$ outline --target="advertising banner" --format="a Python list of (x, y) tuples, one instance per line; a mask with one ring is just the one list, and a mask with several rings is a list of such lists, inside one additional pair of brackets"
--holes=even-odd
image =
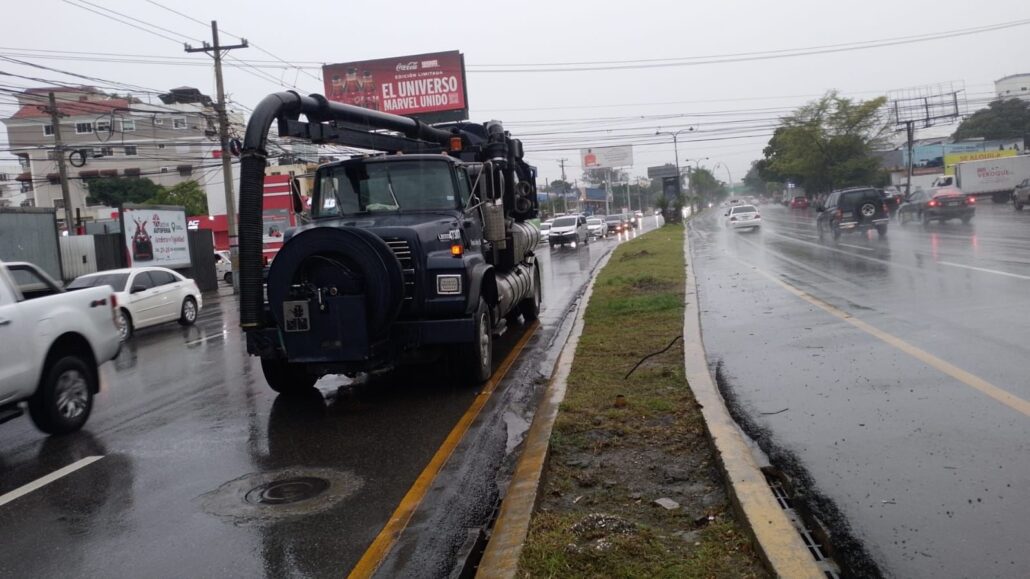
[(187, 221), (184, 208), (163, 206), (124, 206), (121, 213), (122, 227), (130, 266), (159, 266), (171, 268), (191, 266), (191, 258), (187, 236)]
[(598, 147), (580, 150), (581, 161), (581, 165), (584, 169), (601, 168), (632, 167), (633, 163), (632, 145), (620, 146)]
[(324, 65), (323, 70), (326, 97), (333, 101), (398, 115), (423, 117), (430, 116), (434, 120), (465, 120), (468, 109), (463, 55), (457, 51), (444, 52)]
[(1018, 151), (1010, 149), (1006, 150), (994, 150), (946, 154), (944, 158), (945, 174), (950, 175), (954, 174), (954, 166), (959, 163), (970, 161), (974, 161), (994, 159), (1017, 156)]

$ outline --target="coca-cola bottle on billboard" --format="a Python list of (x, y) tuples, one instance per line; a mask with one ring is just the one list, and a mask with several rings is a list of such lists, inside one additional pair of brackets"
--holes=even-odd
[(364, 95), (364, 100), (363, 107), (374, 110), (379, 110), (379, 98), (376, 85), (371, 71), (365, 70), (362, 75), (362, 87)]
[(356, 68), (352, 67), (347, 69), (345, 77), (344, 92), (344, 96), (342, 100), (348, 104), (358, 104), (361, 96), (361, 89)]

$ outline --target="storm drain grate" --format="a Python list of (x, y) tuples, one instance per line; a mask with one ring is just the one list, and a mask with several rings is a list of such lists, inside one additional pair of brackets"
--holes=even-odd
[(763, 472), (770, 488), (780, 507), (786, 512), (798, 531), (804, 543), (815, 560), (828, 579), (840, 579), (839, 568), (828, 553), (825, 533), (814, 529), (819, 525), (813, 518), (795, 508), (792, 494), (784, 483), (781, 475), (772, 468), (764, 468)]

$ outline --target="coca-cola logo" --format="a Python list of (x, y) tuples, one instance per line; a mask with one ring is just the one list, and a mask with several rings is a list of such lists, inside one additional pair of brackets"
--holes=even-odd
[(413, 71), (418, 70), (418, 61), (412, 61), (407, 63), (398, 63), (396, 66), (396, 71), (400, 72), (403, 71)]

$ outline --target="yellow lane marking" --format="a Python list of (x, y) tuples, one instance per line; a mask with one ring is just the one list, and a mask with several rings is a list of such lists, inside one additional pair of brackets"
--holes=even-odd
[(539, 326), (535, 320), (528, 328), (474, 400), (472, 404), (459, 420), (405, 495), (390, 517), (387, 523), (373, 541), (347, 577), (354, 579), (371, 577), (379, 567), (394, 544), (406, 527), (415, 511), (431, 487), (434, 480), (481, 411)]
[(990, 383), (985, 380), (891, 334), (879, 329), (828, 303), (736, 257), (734, 258), (752, 268), (757, 272), (776, 283), (797, 297), (871, 335), (970, 387), (1025, 415), (1030, 417), (1030, 402)]

